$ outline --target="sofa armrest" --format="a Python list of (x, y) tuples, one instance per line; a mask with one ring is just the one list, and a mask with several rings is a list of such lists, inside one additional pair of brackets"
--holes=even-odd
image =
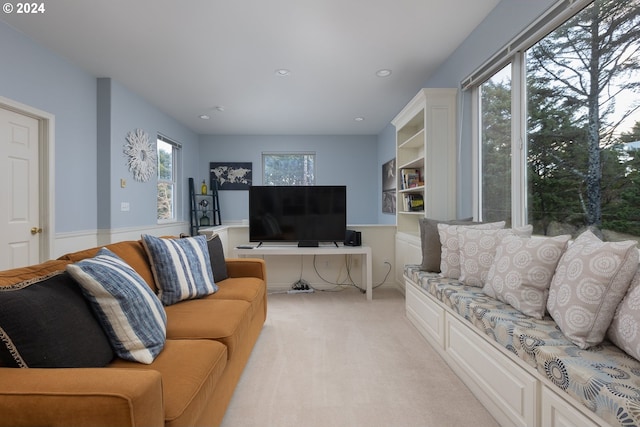
[(228, 276), (233, 278), (244, 277), (255, 277), (264, 280), (266, 283), (266, 264), (263, 259), (255, 258), (226, 258), (226, 263)]
[(0, 426), (165, 426), (161, 376), (158, 371), (109, 368), (36, 369), (0, 368)]

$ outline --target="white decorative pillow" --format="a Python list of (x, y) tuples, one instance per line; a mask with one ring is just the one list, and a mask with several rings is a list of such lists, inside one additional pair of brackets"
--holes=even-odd
[(163, 348), (166, 340), (166, 313), (157, 297), (138, 273), (110, 250), (102, 248), (94, 258), (86, 259), (67, 266), (67, 271), (79, 284), (106, 333), (116, 353), (120, 358), (147, 364), (151, 363)]
[(624, 296), (638, 267), (638, 252), (635, 241), (613, 242), (603, 242), (589, 230), (583, 233), (570, 245), (561, 258), (551, 283), (547, 305), (548, 311), (566, 337), (583, 349), (599, 344), (603, 340), (618, 305)]
[(202, 235), (184, 238), (160, 238), (144, 234), (141, 240), (150, 260), (153, 274), (158, 287), (158, 295), (163, 304), (168, 306), (183, 300), (199, 298), (216, 292), (218, 288), (214, 281), (206, 237)]
[(533, 229), (531, 225), (514, 229), (483, 229), (471, 228), (464, 226), (457, 229), (458, 236), (460, 260), (460, 273), (459, 280), (468, 286), (483, 287), (488, 273), (492, 265), (496, 250), (503, 238), (514, 234), (523, 235), (528, 238), (531, 234)]
[[(437, 224), (441, 245), (441, 251), (440, 276), (455, 279), (460, 278), (460, 263), (459, 240), (457, 231), (459, 227), (464, 227), (459, 225)], [(504, 221), (481, 224), (470, 226), (463, 226), (472, 229), (502, 229), (505, 225)]]
[(487, 295), (509, 304), (522, 313), (540, 320), (544, 317), (550, 284), (559, 260), (566, 248), (571, 235), (566, 235), (551, 237), (525, 237), (512, 235), (505, 237), (496, 249), (495, 258), (487, 276), (483, 291)]
[(638, 360), (640, 360), (640, 269), (637, 269), (627, 293), (619, 305), (607, 333), (608, 338), (616, 345), (628, 354)]

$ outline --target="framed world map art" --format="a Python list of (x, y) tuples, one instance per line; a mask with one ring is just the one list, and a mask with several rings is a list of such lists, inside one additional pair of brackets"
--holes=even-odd
[(252, 184), (252, 162), (210, 162), (210, 178), (212, 183), (215, 181), (218, 185), (218, 190), (247, 190)]

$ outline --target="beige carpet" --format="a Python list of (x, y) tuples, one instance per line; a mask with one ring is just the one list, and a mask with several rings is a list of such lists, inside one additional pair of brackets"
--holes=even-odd
[(222, 427), (260, 426), (277, 427), (359, 427), (497, 426), (496, 422), (405, 317), (404, 296), (394, 289), (378, 289), (374, 291), (374, 300), (370, 302), (358, 291), (351, 288), (340, 292), (318, 292), (311, 294), (274, 294), (269, 296), (267, 321), (233, 397), (223, 422)]

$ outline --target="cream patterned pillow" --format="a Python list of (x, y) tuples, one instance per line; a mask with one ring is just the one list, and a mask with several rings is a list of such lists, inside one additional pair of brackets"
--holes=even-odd
[(579, 236), (568, 248), (561, 258), (551, 283), (547, 305), (548, 311), (566, 337), (583, 349), (599, 344), (603, 340), (618, 305), (627, 291), (638, 266), (638, 252), (635, 241), (613, 242), (603, 242), (588, 229)]
[(618, 307), (612, 322), (608, 330), (607, 336), (611, 341), (628, 354), (638, 360), (640, 360), (640, 269), (638, 269), (635, 274), (627, 293)]
[(515, 234), (530, 237), (532, 232), (532, 225), (512, 229), (488, 229), (486, 230), (463, 227), (457, 228), (458, 235), (460, 259), (460, 275), (459, 280), (468, 286), (483, 287), (489, 271), (492, 266), (497, 247), (505, 237)]
[(549, 287), (559, 260), (566, 248), (571, 235), (564, 235), (553, 237), (533, 237), (509, 236), (505, 237), (497, 248), (493, 263), (488, 273), (483, 292), (487, 295), (509, 304), (522, 313), (537, 319), (543, 319), (548, 296)]
[[(460, 256), (459, 247), (458, 228), (464, 226), (443, 224), (438, 224), (438, 231), (441, 243), (441, 251), (440, 276), (455, 279), (460, 278)], [(470, 226), (463, 227), (474, 229), (502, 229), (505, 225), (504, 221), (481, 224)]]

